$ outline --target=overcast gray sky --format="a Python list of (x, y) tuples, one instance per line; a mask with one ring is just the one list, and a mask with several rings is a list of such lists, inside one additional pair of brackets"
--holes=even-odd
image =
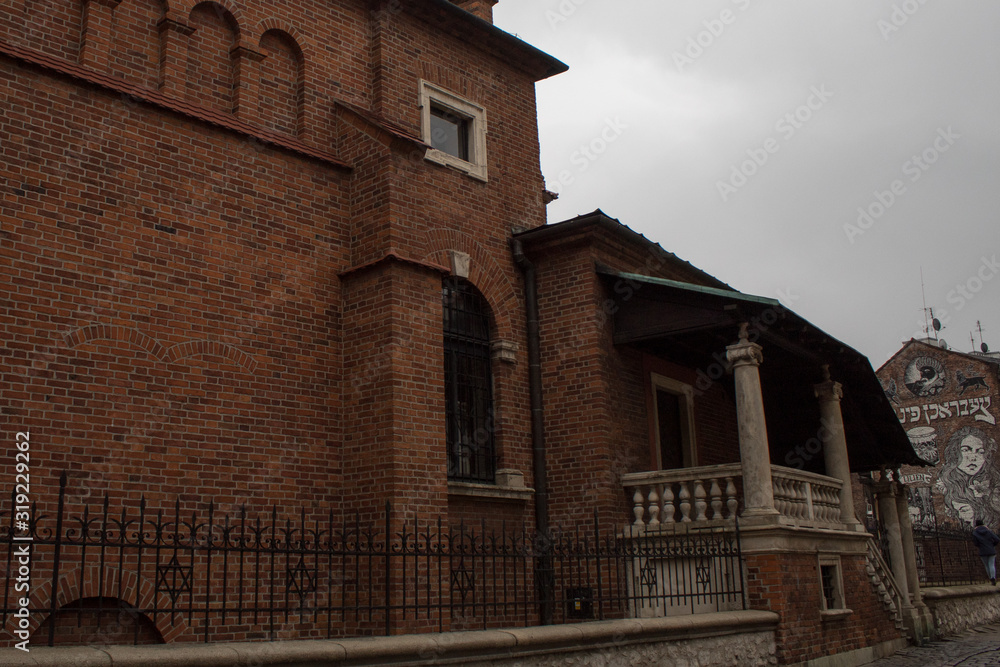
[(970, 335), (979, 319), (991, 350), (1000, 350), (1000, 73), (1000, 3), (990, 0), (559, 0), (501, 0), (495, 9), (495, 24), (569, 64), (571, 71), (537, 84), (543, 174), (560, 198), (549, 206), (550, 223), (599, 209), (741, 291), (776, 298), (827, 332), (868, 355), (876, 369), (905, 341), (922, 333), (921, 268), (928, 303), (945, 326), (940, 335), (955, 349), (971, 351)]

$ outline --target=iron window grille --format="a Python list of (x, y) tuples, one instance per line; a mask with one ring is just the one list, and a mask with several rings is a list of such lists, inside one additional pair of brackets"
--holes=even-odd
[(443, 313), (446, 413), (446, 437), (448, 456), (448, 476), (450, 480), (486, 483), (494, 483), (496, 469), (489, 308), (485, 299), (467, 280), (449, 276), (443, 283)]

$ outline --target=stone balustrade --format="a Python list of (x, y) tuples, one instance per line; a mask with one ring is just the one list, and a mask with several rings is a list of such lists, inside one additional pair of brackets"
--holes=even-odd
[(733, 518), (740, 502), (737, 495), (736, 480), (743, 475), (741, 465), (731, 464), (628, 474), (623, 476), (623, 484), (633, 499), (634, 527), (655, 527), (677, 523), (688, 523)]
[[(625, 474), (622, 479), (626, 492), (632, 498), (634, 519), (632, 525), (636, 527), (655, 528), (677, 523), (692, 523), (734, 518), (741, 503), (737, 488), (743, 475), (740, 463), (719, 465)], [(833, 526), (841, 524), (840, 491), (843, 483), (835, 478), (771, 464), (771, 471), (775, 506), (784, 522), (807, 525), (826, 524)]]
[(820, 523), (839, 524), (841, 520), (840, 492), (843, 482), (839, 479), (791, 468), (773, 465), (771, 467), (775, 506), (781, 515), (798, 523)]

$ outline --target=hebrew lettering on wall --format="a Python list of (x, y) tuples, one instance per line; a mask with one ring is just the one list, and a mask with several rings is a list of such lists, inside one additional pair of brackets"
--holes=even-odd
[(949, 516), (960, 520), (971, 527), (976, 518), (982, 518), (987, 525), (995, 529), (1000, 521), (1000, 478), (995, 467), (993, 457), (997, 443), (981, 429), (974, 426), (965, 426), (955, 431), (949, 439), (944, 452), (944, 462), (936, 484), (937, 490), (944, 495), (945, 509)]
[(991, 425), (996, 425), (996, 417), (990, 412), (992, 397), (984, 395), (984, 397), (961, 399), (940, 403), (929, 403), (921, 405), (902, 407), (897, 410), (898, 419), (903, 425), (915, 424), (922, 421), (927, 424), (931, 424), (935, 420), (957, 417), (971, 417), (977, 421), (985, 422)]

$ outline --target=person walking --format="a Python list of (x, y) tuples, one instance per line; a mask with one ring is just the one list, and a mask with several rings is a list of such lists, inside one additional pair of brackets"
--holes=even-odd
[(985, 527), (982, 518), (975, 521), (976, 526), (972, 534), (972, 538), (978, 549), (979, 554), (983, 562), (992, 585), (996, 586), (996, 571), (995, 567), (996, 551), (997, 544), (1000, 544), (1000, 538), (989, 529)]

